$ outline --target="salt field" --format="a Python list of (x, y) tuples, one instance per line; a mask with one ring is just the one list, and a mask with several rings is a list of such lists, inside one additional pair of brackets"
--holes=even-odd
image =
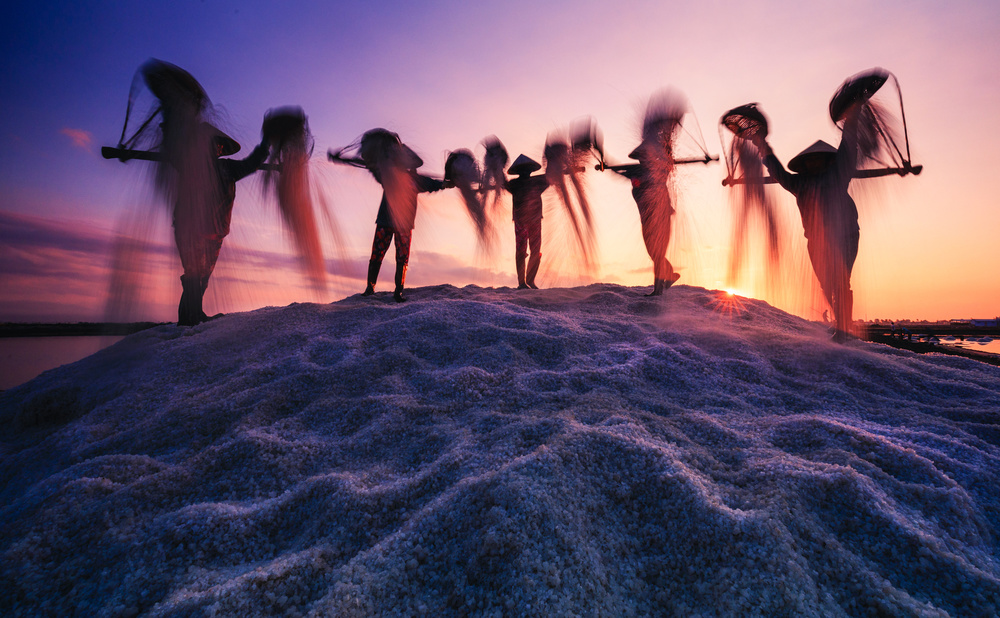
[(524, 290), (439, 286), (413, 289), (402, 305), (387, 294), (237, 313), (193, 327), (157, 326), (0, 394), (0, 602), (3, 615), (185, 616), (276, 615), (299, 616), (710, 616), (991, 616), (1000, 609), (1000, 368), (955, 356), (909, 352), (859, 341), (837, 346), (824, 328), (757, 301), (679, 284), (657, 299), (642, 295), (650, 289), (605, 284), (569, 289)]

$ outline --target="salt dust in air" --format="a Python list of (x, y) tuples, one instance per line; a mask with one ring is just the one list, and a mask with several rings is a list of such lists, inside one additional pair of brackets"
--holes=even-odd
[[(179, 290), (175, 278), (169, 287), (181, 295), (177, 321), (192, 325), (210, 319), (205, 310), (207, 305), (228, 310), (233, 298), (252, 289), (255, 282), (249, 274), (261, 260), (263, 239), (253, 238), (237, 251), (227, 239), (233, 227), (238, 237), (253, 226), (245, 214), (232, 215), (237, 194), (245, 200), (249, 188), (244, 180), (265, 166), (265, 186), (274, 188), (273, 197), (294, 246), (303, 273), (317, 298), (326, 294), (326, 268), (318, 218), (328, 224), (333, 239), (340, 239), (333, 217), (322, 199), (314, 203), (315, 190), (308, 168), (313, 143), (304, 111), (294, 106), (269, 110), (261, 127), (262, 143), (243, 159), (232, 158), (242, 147), (219, 127), (222, 115), (197, 80), (183, 68), (152, 58), (137, 69), (129, 95), (121, 137), (116, 148), (104, 149), (123, 162), (154, 161), (149, 184), (150, 194), (138, 197), (134, 206), (120, 218), (113, 252), (106, 318), (111, 321), (135, 321), (150, 303), (148, 289), (161, 290), (168, 286), (154, 279), (169, 273), (173, 278), (182, 274), (175, 261), (166, 257), (171, 253), (180, 257), (183, 273)], [(212, 277), (221, 261), (220, 271), (246, 271), (237, 276)], [(230, 301), (211, 302), (218, 295)], [(165, 250), (169, 243), (176, 251)], [(237, 257), (242, 263), (229, 263)]]
[[(286, 107), (268, 111), (262, 130), (271, 143), (271, 154), (269, 160), (275, 168), (265, 172), (265, 186), (273, 185), (282, 216), (302, 262), (302, 267), (314, 289), (320, 293), (326, 290), (326, 266), (316, 213), (321, 203), (313, 203), (313, 189), (309, 172), (309, 158), (313, 148), (313, 140), (308, 127), (307, 117), (302, 109), (297, 107)], [(324, 220), (332, 223), (331, 213), (325, 212)], [(333, 229), (333, 235), (338, 236), (337, 230)]]

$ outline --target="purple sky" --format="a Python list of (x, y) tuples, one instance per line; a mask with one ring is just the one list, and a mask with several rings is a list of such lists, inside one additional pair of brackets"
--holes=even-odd
[[(968, 2), (844, 2), (814, 7), (810, 4), (704, 2), (678, 8), (657, 2), (462, 3), (355, 2), (351, 3), (144, 2), (8, 3), (0, 11), (0, 102), (0, 320), (100, 319), (104, 301), (108, 238), (123, 213), (153, 209), (142, 164), (102, 160), (99, 147), (117, 143), (134, 70), (152, 56), (190, 70), (223, 113), (225, 129), (248, 151), (258, 140), (261, 118), (270, 107), (300, 104), (310, 117), (320, 189), (328, 195), (344, 238), (337, 268), (349, 278), (336, 280), (327, 300), (360, 290), (357, 277), (369, 250), (379, 189), (364, 171), (335, 169), (321, 161), (327, 149), (349, 144), (367, 129), (381, 125), (396, 131), (427, 161), (423, 172), (440, 175), (447, 150), (476, 147), (485, 135), (497, 134), (514, 156), (521, 152), (540, 160), (545, 136), (584, 115), (593, 115), (604, 130), (607, 154), (621, 162), (637, 141), (637, 120), (649, 95), (666, 86), (676, 87), (688, 96), (711, 153), (720, 153), (716, 122), (725, 109), (757, 100), (771, 119), (771, 143), (784, 161), (818, 138), (835, 144), (839, 138), (827, 115), (828, 98), (847, 76), (878, 65), (893, 71), (902, 87), (914, 160), (927, 168), (921, 176), (890, 180), (877, 203), (862, 203), (862, 243), (854, 279), (858, 318), (992, 317), (1000, 312), (1000, 280), (991, 273), (1000, 256), (1000, 211), (992, 181), (1000, 164), (989, 121), (1000, 107), (1000, 5)], [(470, 228), (454, 196), (442, 194), (421, 205), (409, 284), (513, 285), (512, 230), (506, 229), (499, 259), (477, 257)], [(688, 284), (723, 288), (729, 240), (729, 198), (720, 185), (725, 168), (717, 164), (688, 171), (678, 179), (682, 228), (671, 256)], [(602, 266), (597, 279), (646, 286), (651, 278), (628, 185), (597, 172), (587, 175), (598, 216)], [(288, 257), (253, 266), (219, 265), (252, 282), (219, 291), (223, 310), (310, 300)], [(241, 181), (233, 223), (233, 258), (289, 254), (277, 217), (261, 199), (258, 181)], [(171, 319), (178, 273), (166, 255), (149, 318)], [(577, 283), (572, 265), (560, 264), (548, 285)], [(160, 215), (156, 241), (169, 250), (169, 227)], [(768, 298), (809, 318), (816, 308)], [(800, 235), (793, 202), (786, 200), (791, 234)]]

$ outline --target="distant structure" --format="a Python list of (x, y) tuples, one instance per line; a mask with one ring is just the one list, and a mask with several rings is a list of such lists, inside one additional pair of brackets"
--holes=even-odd
[(976, 327), (996, 327), (1000, 326), (1000, 317), (990, 319), (971, 319), (969, 322), (970, 325)]

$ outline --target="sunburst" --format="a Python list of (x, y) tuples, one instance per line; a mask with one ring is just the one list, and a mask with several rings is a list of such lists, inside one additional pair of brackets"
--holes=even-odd
[(735, 290), (728, 289), (716, 291), (713, 297), (708, 303), (714, 311), (730, 316), (737, 315), (741, 315), (745, 310), (744, 298), (737, 294)]

